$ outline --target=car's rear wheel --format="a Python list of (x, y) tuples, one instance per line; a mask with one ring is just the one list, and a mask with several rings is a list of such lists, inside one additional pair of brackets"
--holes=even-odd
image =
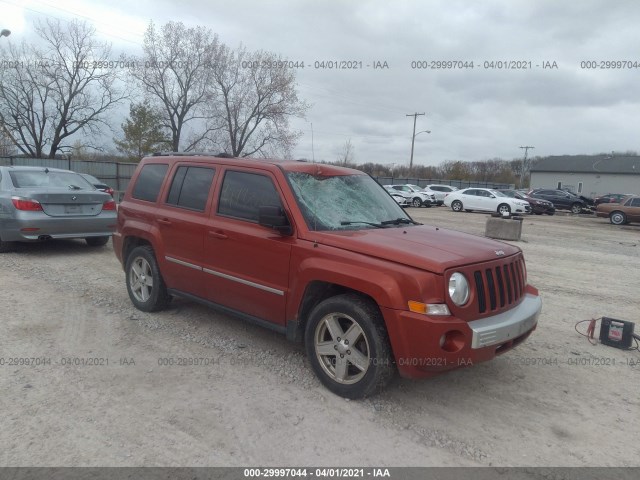
[(463, 205), (461, 201), (457, 200), (456, 200), (452, 202), (451, 207), (453, 211), (457, 212), (461, 212), (463, 209)]
[(389, 340), (382, 316), (377, 306), (372, 301), (355, 294), (345, 294), (329, 298), (316, 306), (311, 313), (306, 326), (305, 335), (306, 350), (314, 372), (328, 389), (340, 396), (353, 399), (369, 396), (384, 388), (392, 378), (395, 372)]
[(610, 217), (610, 222), (615, 225), (622, 225), (628, 222), (626, 216), (623, 212), (619, 211), (615, 211), (610, 214), (609, 219)]
[(507, 204), (503, 203), (498, 206), (497, 211), (499, 213), (502, 215), (507, 214), (507, 215), (511, 214), (511, 207)]
[(5, 253), (10, 251), (13, 249), (14, 243), (12, 242), (2, 241), (4, 240), (0, 239), (0, 253)]
[(160, 310), (168, 304), (171, 298), (168, 293), (157, 263), (153, 250), (150, 246), (140, 246), (133, 249), (128, 258), (126, 264), (126, 280), (127, 288), (131, 301), (138, 309), (148, 312)]
[(411, 203), (413, 207), (420, 207), (422, 204), (422, 200), (418, 197), (414, 197)]
[(573, 214), (577, 214), (581, 213), (582, 209), (582, 206), (578, 203), (574, 203), (571, 207), (571, 211)]
[(103, 236), (99, 237), (89, 237), (85, 238), (86, 243), (90, 246), (96, 246), (94, 247), (103, 246), (107, 244), (109, 240), (109, 236)]

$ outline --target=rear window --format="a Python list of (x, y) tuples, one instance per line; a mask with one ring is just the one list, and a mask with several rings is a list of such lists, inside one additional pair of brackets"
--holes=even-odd
[(141, 200), (152, 202), (156, 201), (166, 173), (168, 169), (168, 164), (147, 164), (142, 169), (138, 177), (132, 193), (132, 197)]
[(166, 202), (168, 204), (199, 211), (204, 211), (215, 172), (214, 169), (203, 167), (181, 166), (177, 170), (174, 176), (172, 183)]
[(36, 189), (40, 188), (44, 189), (49, 188), (62, 188), (74, 190), (95, 190), (94, 186), (91, 184), (80, 175), (72, 172), (60, 172), (48, 170), (14, 170), (9, 172), (14, 187), (19, 188), (31, 188)]

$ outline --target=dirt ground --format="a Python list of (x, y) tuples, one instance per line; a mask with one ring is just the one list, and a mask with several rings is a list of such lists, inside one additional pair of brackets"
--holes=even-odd
[[(80, 240), (21, 246), (15, 252), (0, 255), (0, 466), (306, 466), (639, 466), (640, 398), (640, 353), (591, 344), (573, 330), (577, 321), (605, 315), (640, 323), (640, 225), (617, 227), (591, 216), (526, 217), (523, 227), (523, 241), (515, 242), (525, 253), (530, 283), (538, 287), (544, 300), (538, 330), (521, 346), (495, 360), (422, 381), (397, 380), (382, 395), (361, 401), (347, 401), (330, 393), (315, 379), (302, 348), (271, 332), (185, 301), (175, 301), (167, 311), (148, 315), (133, 308), (126, 293), (124, 274), (110, 247), (89, 248)], [(455, 213), (444, 208), (408, 209), (416, 220), (481, 235), (487, 215), (476, 213)], [(182, 359), (198, 359), (199, 365), (175, 365)]]

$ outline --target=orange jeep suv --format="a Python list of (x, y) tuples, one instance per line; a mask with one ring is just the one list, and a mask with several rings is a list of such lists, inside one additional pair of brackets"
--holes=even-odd
[(142, 159), (119, 206), (117, 228), (113, 238), (115, 252), (124, 269), (129, 297), (138, 309), (150, 312), (166, 307), (172, 296), (184, 297), (279, 332), (291, 340), (304, 343), (311, 366), (324, 385), (337, 394), (351, 399), (370, 395), (383, 388), (396, 372), (411, 378), (423, 377), (490, 359), (521, 343), (536, 327), (542, 303), (537, 290), (528, 284), (524, 258), (517, 246), (415, 222), (377, 182), (361, 171), (298, 161), (243, 159), (201, 154), (160, 154)]

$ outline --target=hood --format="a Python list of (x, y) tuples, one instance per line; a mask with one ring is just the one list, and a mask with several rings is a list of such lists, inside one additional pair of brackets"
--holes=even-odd
[[(400, 263), (436, 273), (443, 273), (448, 268), (495, 260), (517, 254), (521, 249), (505, 243), (483, 237), (427, 225), (418, 225), (379, 229), (366, 229), (354, 231), (318, 232), (311, 232), (311, 239), (322, 245), (326, 245)], [(495, 252), (503, 251), (504, 255)]]

